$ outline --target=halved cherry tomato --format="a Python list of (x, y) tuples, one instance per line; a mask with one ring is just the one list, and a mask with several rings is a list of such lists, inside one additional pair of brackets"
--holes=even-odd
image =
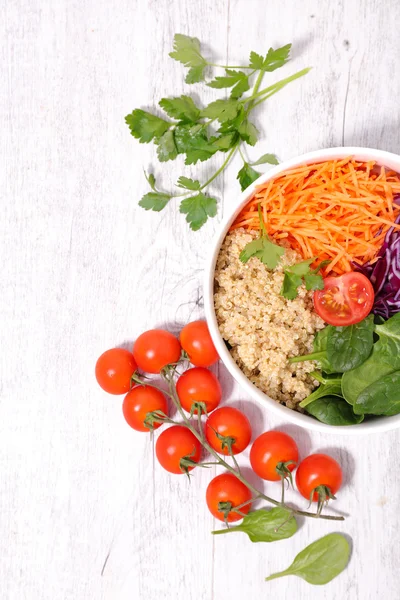
[(177, 338), (169, 332), (161, 329), (154, 329), (142, 333), (136, 340), (133, 347), (133, 354), (139, 368), (144, 371), (150, 373), (159, 373), (164, 366), (178, 361), (181, 353), (181, 347)]
[(337, 277), (328, 277), (324, 279), (324, 289), (315, 291), (314, 294), (314, 308), (318, 315), (327, 323), (334, 326), (345, 326), (354, 324), (363, 320), (371, 311), (374, 301), (374, 292), (372, 284), (366, 276), (361, 273), (353, 272), (349, 272)]
[[(147, 414), (154, 411), (162, 411), (166, 416), (168, 413), (168, 406), (166, 398), (159, 390), (149, 386), (144, 386), (138, 385), (131, 390), (125, 397), (123, 403), (123, 414), (128, 424), (137, 431), (144, 432), (150, 432), (150, 428), (146, 426), (144, 422)], [(163, 423), (154, 422), (153, 429), (159, 428)]]
[[(229, 502), (233, 508), (241, 505), (251, 500), (252, 495), (249, 489), (231, 473), (224, 473), (214, 478), (208, 485), (206, 493), (206, 500), (208, 508), (215, 518), (224, 521), (224, 511), (219, 509), (219, 503), (226, 503), (227, 511)], [(237, 521), (243, 518), (240, 514), (233, 512), (228, 512), (225, 519), (229, 522)], [(252, 506), (250, 502), (239, 509), (243, 514), (247, 514)]]
[[(220, 402), (222, 395), (221, 387), (219, 381), (213, 373), (207, 369), (202, 367), (196, 367), (189, 369), (180, 376), (176, 384), (176, 390), (182, 406), (187, 412), (190, 412), (193, 404), (202, 402), (206, 405), (206, 409), (208, 413), (214, 410)], [(194, 413), (197, 414), (197, 409)]]
[(277, 466), (282, 465), (293, 460), (293, 464), (289, 464), (285, 467), (290, 471), (294, 470), (298, 461), (298, 449), (296, 443), (291, 436), (283, 432), (277, 431), (269, 431), (260, 435), (253, 443), (250, 453), (250, 460), (252, 468), (258, 476), (266, 480), (273, 481), (277, 481), (284, 477), (285, 469), (283, 469), (281, 475), (277, 470)]
[(182, 347), (188, 355), (191, 363), (196, 366), (203, 367), (208, 367), (218, 361), (219, 357), (211, 338), (207, 324), (205, 321), (200, 320), (188, 324), (183, 328), (180, 334), (180, 340)]
[(342, 471), (340, 466), (337, 461), (328, 455), (322, 454), (314, 454), (309, 456), (300, 463), (296, 473), (296, 484), (299, 491), (303, 497), (310, 501), (312, 495), (312, 501), (321, 501), (321, 490), (323, 496), (329, 497), (323, 490), (323, 488), (328, 488), (331, 494), (335, 495), (342, 483)]
[(164, 469), (171, 473), (180, 474), (193, 470), (194, 466), (188, 466), (184, 467), (181, 462), (182, 459), (187, 458), (197, 463), (200, 459), (201, 455), (201, 445), (199, 441), (190, 430), (182, 426), (174, 425), (161, 433), (157, 440), (156, 447), (156, 455), (159, 462)]
[(213, 449), (222, 454), (229, 455), (229, 448), (225, 445), (222, 450), (222, 441), (218, 438), (217, 434), (226, 438), (233, 438), (232, 447), (232, 454), (237, 454), (243, 451), (250, 443), (252, 432), (250, 423), (246, 415), (239, 410), (233, 407), (223, 407), (214, 411), (206, 421), (205, 432), (207, 440)]
[(130, 389), (131, 385), (131, 378), (137, 367), (133, 354), (127, 350), (120, 348), (113, 348), (103, 353), (97, 361), (95, 369), (95, 374), (97, 381), (104, 391), (116, 395), (127, 393)]

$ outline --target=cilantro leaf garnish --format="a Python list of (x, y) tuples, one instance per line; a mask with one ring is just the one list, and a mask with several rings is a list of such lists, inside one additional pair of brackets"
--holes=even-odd
[(197, 180), (195, 180), (182, 176), (178, 179), (177, 185), (178, 187), (190, 190), (200, 190), (201, 186), (200, 182)]
[(158, 145), (157, 152), (158, 158), (160, 162), (164, 162), (175, 159), (178, 153), (176, 147), (174, 138), (174, 134), (172, 130), (167, 130), (159, 140)]
[(172, 197), (164, 193), (155, 192), (151, 192), (144, 195), (140, 201), (139, 205), (146, 210), (152, 210), (158, 212), (164, 209), (167, 204)]
[(319, 273), (320, 269), (329, 264), (329, 260), (322, 261), (316, 269), (310, 269), (310, 265), (316, 260), (314, 256), (311, 258), (286, 268), (284, 271), (285, 276), (281, 290), (281, 295), (290, 300), (295, 299), (298, 295), (298, 287), (304, 282), (305, 286), (308, 291), (323, 289), (324, 285), (323, 277)]
[[(193, 165), (210, 159), (218, 153), (225, 153), (222, 160), (204, 183), (184, 176), (179, 177), (175, 192), (158, 191), (153, 174), (146, 176), (150, 191), (139, 202), (140, 206), (147, 210), (161, 211), (172, 198), (179, 198), (181, 211), (194, 231), (198, 229), (216, 212), (216, 200), (205, 193), (224, 171), (237, 152), (242, 155), (243, 165), (237, 175), (242, 191), (262, 174), (253, 167), (257, 165), (278, 163), (275, 154), (265, 154), (255, 162), (244, 157), (244, 146), (254, 146), (257, 142), (259, 134), (250, 117), (252, 110), (290, 83), (306, 74), (310, 69), (304, 69), (262, 89), (261, 84), (267, 73), (281, 67), (288, 61), (291, 46), (287, 45), (276, 49), (270, 48), (265, 56), (251, 51), (249, 63), (237, 66), (216, 64), (204, 56), (198, 38), (176, 33), (173, 42), (173, 49), (170, 56), (188, 69), (185, 81), (190, 84), (205, 81), (207, 70), (217, 69), (216, 73), (204, 83), (213, 90), (230, 90), (229, 97), (218, 98), (206, 104), (188, 94), (162, 99), (157, 103), (165, 114), (164, 118), (143, 109), (135, 109), (125, 119), (132, 135), (142, 143), (154, 142), (160, 163), (174, 160), (180, 155), (184, 155), (186, 165)], [(253, 251), (272, 265), (270, 244), (274, 247), (273, 243), (265, 238), (261, 247), (253, 245)], [(306, 285), (313, 288), (319, 284), (311, 272), (304, 280)]]
[(148, 112), (136, 108), (132, 113), (126, 116), (125, 120), (129, 127), (132, 135), (142, 143), (148, 143), (154, 139), (158, 139), (170, 128), (171, 123), (164, 120)]
[(239, 105), (237, 100), (233, 99), (222, 99), (213, 102), (208, 105), (202, 112), (202, 117), (209, 117), (212, 119), (218, 119), (221, 124), (225, 123), (235, 118), (237, 115), (239, 109)]
[(230, 69), (226, 69), (226, 76), (218, 76), (213, 80), (207, 84), (210, 87), (218, 89), (227, 88), (234, 86), (230, 94), (231, 98), (236, 99), (240, 98), (243, 94), (245, 92), (249, 90), (249, 77), (243, 71), (239, 71)]
[(260, 237), (247, 244), (239, 255), (241, 262), (245, 263), (253, 257), (257, 258), (271, 270), (275, 269), (279, 262), (281, 257), (285, 252), (284, 248), (272, 242), (267, 233), (263, 219), (261, 209), (260, 203), (258, 206), (258, 211), (260, 223)]
[(190, 224), (190, 228), (195, 231), (201, 228), (208, 219), (208, 217), (214, 217), (217, 212), (217, 203), (216, 199), (208, 196), (200, 192), (201, 193), (181, 201), (180, 208), (180, 212), (186, 214), (186, 221)]
[(201, 54), (200, 49), (200, 43), (197, 38), (188, 36), (181, 34), (175, 34), (174, 39), (174, 51), (169, 54), (170, 57), (182, 63), (187, 67), (191, 67), (186, 77), (186, 83), (195, 83), (204, 80), (204, 70), (208, 63)]
[(159, 105), (170, 117), (175, 118), (181, 121), (191, 123), (195, 122), (199, 119), (200, 113), (200, 109), (195, 104), (192, 98), (188, 96), (182, 95), (183, 96), (172, 98), (164, 98), (160, 100)]
[(267, 154), (262, 155), (257, 161), (250, 163), (254, 166), (263, 164), (267, 164), (278, 165), (279, 163), (278, 159), (277, 159), (276, 155), (267, 153)]
[(242, 167), (239, 171), (237, 175), (242, 191), (254, 182), (262, 174), (254, 169), (248, 164), (250, 163), (245, 162)]

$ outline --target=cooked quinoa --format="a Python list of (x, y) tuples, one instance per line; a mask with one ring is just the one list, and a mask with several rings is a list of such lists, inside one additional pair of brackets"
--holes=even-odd
[(304, 286), (300, 286), (298, 297), (294, 300), (288, 300), (279, 294), (284, 276), (283, 269), (303, 260), (294, 250), (287, 248), (277, 268), (271, 272), (258, 258), (252, 258), (244, 265), (239, 259), (239, 255), (244, 246), (257, 236), (256, 232), (246, 232), (241, 228), (227, 235), (221, 248), (216, 264), (214, 301), (217, 319), (222, 336), (231, 347), (231, 355), (244, 373), (255, 385), (269, 396), (293, 409), (314, 390), (317, 384), (309, 374), (317, 365), (312, 362), (297, 363), (292, 365), (287, 362), (289, 357), (312, 352), (314, 335), (326, 325), (313, 310), (312, 292), (307, 292)]

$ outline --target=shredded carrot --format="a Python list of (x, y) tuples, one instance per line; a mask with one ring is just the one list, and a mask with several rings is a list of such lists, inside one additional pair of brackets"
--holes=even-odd
[(361, 264), (376, 257), (386, 233), (390, 227), (400, 228), (395, 222), (400, 212), (400, 207), (394, 201), (394, 196), (400, 193), (400, 175), (373, 162), (360, 162), (348, 157), (344, 159), (302, 166), (287, 171), (276, 178), (257, 188), (253, 196), (232, 225), (231, 230), (243, 227), (248, 230), (259, 230), (258, 204), (261, 204), (263, 217), (268, 234), (275, 240), (285, 239), (304, 259), (316, 257), (315, 265), (324, 260), (331, 261), (324, 271), (325, 275), (331, 271), (338, 274), (352, 270), (352, 263)]

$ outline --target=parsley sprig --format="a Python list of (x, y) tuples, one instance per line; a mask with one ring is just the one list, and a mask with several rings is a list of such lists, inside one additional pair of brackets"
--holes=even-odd
[(315, 269), (311, 269), (310, 265), (316, 260), (315, 256), (311, 258), (291, 266), (284, 269), (284, 281), (280, 292), (286, 299), (293, 300), (298, 296), (298, 287), (304, 282), (307, 290), (310, 291), (320, 290), (324, 288), (324, 283), (323, 278), (319, 273), (320, 269), (329, 264), (329, 260), (322, 261)]
[(248, 243), (241, 252), (239, 256), (241, 262), (246, 263), (253, 257), (257, 258), (271, 270), (275, 269), (281, 257), (285, 252), (284, 248), (272, 242), (267, 233), (264, 222), (260, 204), (258, 204), (258, 212), (260, 224), (260, 237)]
[(161, 211), (174, 198), (180, 198), (180, 212), (184, 214), (192, 230), (199, 230), (208, 219), (217, 214), (217, 200), (205, 192), (207, 187), (221, 174), (239, 150), (244, 164), (237, 175), (242, 191), (262, 174), (252, 167), (263, 164), (279, 164), (275, 154), (265, 154), (258, 160), (252, 163), (246, 160), (242, 151), (244, 145), (254, 146), (259, 138), (255, 125), (248, 119), (252, 110), (291, 82), (308, 73), (310, 69), (304, 69), (270, 86), (260, 89), (264, 75), (284, 66), (289, 60), (291, 44), (275, 49), (270, 48), (265, 56), (251, 51), (248, 64), (241, 66), (220, 65), (209, 61), (202, 55), (199, 39), (176, 33), (174, 37), (174, 47), (170, 56), (188, 68), (185, 81), (189, 84), (205, 81), (206, 73), (211, 67), (225, 70), (224, 75), (217, 75), (205, 84), (213, 89), (230, 89), (230, 97), (217, 99), (206, 106), (199, 106), (191, 96), (186, 95), (170, 98), (161, 98), (159, 105), (167, 117), (163, 117), (137, 108), (125, 118), (132, 135), (142, 143), (153, 142), (157, 147), (157, 155), (160, 163), (176, 159), (180, 155), (185, 155), (185, 165), (194, 165), (199, 161), (206, 161), (219, 152), (226, 153), (222, 166), (204, 183), (181, 176), (176, 185), (183, 193), (167, 193), (157, 189), (154, 174), (147, 176), (151, 191), (143, 196), (138, 204), (146, 210)]

